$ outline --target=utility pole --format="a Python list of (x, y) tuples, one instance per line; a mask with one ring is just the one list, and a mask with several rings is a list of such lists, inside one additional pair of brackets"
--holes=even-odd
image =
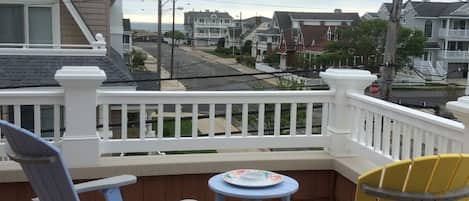
[(175, 39), (175, 4), (176, 0), (173, 0), (172, 23), (172, 36), (171, 53), (171, 67), (170, 78), (173, 79), (174, 69), (174, 57)]
[(240, 12), (240, 31), (239, 42), (240, 54), (241, 58), (243, 54), (242, 51), (242, 45), (243, 45), (241, 40), (241, 36), (243, 32), (243, 28), (242, 17), (242, 12)]
[(160, 91), (161, 89), (161, 76), (162, 72), (161, 59), (162, 37), (162, 24), (161, 26), (162, 18), (162, 0), (158, 0), (158, 26), (157, 47), (157, 69), (159, 76), (159, 84), (158, 86)]
[(397, 39), (400, 28), (400, 15), (402, 0), (393, 0), (393, 4), (387, 31), (385, 47), (384, 58), (384, 66), (381, 70), (383, 84), (381, 86), (382, 90), (381, 90), (384, 100), (390, 100), (390, 94), (391, 96), (393, 78), (394, 68), (396, 64)]

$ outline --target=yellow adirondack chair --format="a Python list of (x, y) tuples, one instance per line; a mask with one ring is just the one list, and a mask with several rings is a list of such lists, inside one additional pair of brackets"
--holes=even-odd
[(410, 201), (420, 201), (457, 200), (469, 201), (469, 154), (446, 154), (442, 155), (420, 157), (413, 160), (405, 160), (393, 163), (366, 173), (359, 177), (355, 197), (355, 201), (385, 201), (389, 200)]

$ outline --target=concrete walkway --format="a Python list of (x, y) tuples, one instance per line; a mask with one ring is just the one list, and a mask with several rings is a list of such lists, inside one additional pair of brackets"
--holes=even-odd
[[(263, 73), (253, 68), (248, 67), (244, 65), (237, 63), (236, 59), (232, 58), (222, 58), (217, 56), (200, 50), (192, 49), (191, 47), (185, 46), (180, 46), (179, 48), (189, 53), (193, 56), (197, 57), (204, 60), (208, 62), (217, 63), (223, 64), (232, 68), (244, 74)], [(272, 78), (272, 75), (254, 75), (253, 77), (260, 79), (272, 85), (277, 86), (279, 85), (278, 80), (277, 78)]]

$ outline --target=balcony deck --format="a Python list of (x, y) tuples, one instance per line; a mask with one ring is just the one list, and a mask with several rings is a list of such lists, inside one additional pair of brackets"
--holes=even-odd
[[(99, 68), (87, 67), (65, 67), (56, 73), (56, 79), (63, 86), (63, 90), (19, 91), (0, 91), (0, 105), (13, 112), (6, 115), (15, 125), (22, 126), (22, 107), (33, 107), (33, 131), (61, 148), (73, 178), (79, 181), (123, 174), (133, 174), (139, 177), (139, 183), (124, 189), (124, 197), (128, 200), (179, 200), (185, 198), (195, 198), (201, 200), (211, 200), (213, 195), (207, 188), (207, 180), (213, 174), (239, 168), (255, 168), (277, 171), (298, 179), (301, 187), (300, 191), (293, 196), (293, 200), (352, 200), (356, 180), (359, 175), (373, 168), (394, 161), (442, 153), (469, 153), (469, 136), (463, 123), (421, 112), (364, 95), (364, 90), (377, 78), (366, 71), (330, 69), (320, 75), (330, 87), (330, 90), (312, 91), (190, 92), (161, 92), (113, 91), (98, 88), (106, 76)], [(0, 194), (10, 200), (29, 200), (31, 192), (18, 165), (6, 159), (4, 140), (0, 139), (0, 168)], [(448, 107), (462, 122), (469, 123), (469, 98), (465, 97), (456, 102), (449, 103)], [(151, 155), (157, 152), (184, 151), (194, 151), (198, 150), (214, 150), (219, 153), (178, 155)], [(52, 128), (42, 128), (43, 107), (50, 108)], [(270, 150), (265, 152), (222, 153), (226, 149)], [(208, 119), (207, 133), (202, 133), (199, 119)], [(85, 194), (83, 200), (102, 200), (97, 194)], [(215, 125), (217, 118), (222, 119), (225, 126), (220, 132)], [(65, 134), (60, 124), (65, 119)], [(169, 133), (164, 130), (169, 126), (174, 129)], [(190, 125), (189, 129), (183, 129), (184, 125)], [(299, 151), (305, 149), (318, 151)], [(284, 149), (297, 151), (279, 151)], [(62, 106), (65, 112), (61, 113)]]

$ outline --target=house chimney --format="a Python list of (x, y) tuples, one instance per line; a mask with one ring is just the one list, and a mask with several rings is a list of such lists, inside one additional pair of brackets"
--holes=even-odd
[(335, 8), (334, 13), (342, 13), (342, 10), (340, 9), (336, 9)]

